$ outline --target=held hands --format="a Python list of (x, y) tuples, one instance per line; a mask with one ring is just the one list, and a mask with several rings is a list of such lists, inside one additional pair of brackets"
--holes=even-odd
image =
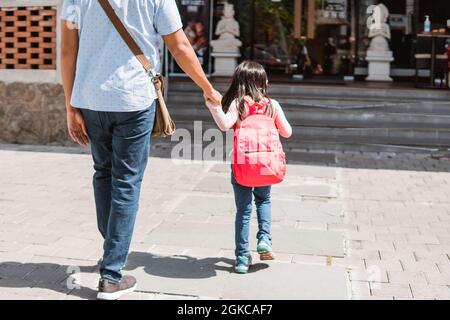
[(214, 106), (221, 105), (222, 95), (216, 90), (212, 88), (209, 90), (204, 91), (204, 96), (205, 102), (207, 106)]
[(89, 141), (85, 125), (84, 119), (80, 111), (76, 108), (70, 107), (67, 113), (67, 121), (68, 131), (71, 138), (74, 142), (84, 147), (88, 145)]

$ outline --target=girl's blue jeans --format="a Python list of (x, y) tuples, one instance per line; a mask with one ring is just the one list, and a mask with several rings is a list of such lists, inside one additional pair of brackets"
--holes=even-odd
[(253, 196), (255, 201), (258, 224), (258, 230), (257, 237), (258, 241), (262, 239), (272, 240), (271, 237), (271, 186), (259, 187), (248, 187), (238, 184), (232, 172), (231, 182), (233, 186), (235, 198), (236, 210), (237, 208), (235, 223), (235, 253), (236, 257), (241, 256), (246, 256), (250, 255), (249, 246), (249, 242), (250, 222), (253, 208), (252, 204)]

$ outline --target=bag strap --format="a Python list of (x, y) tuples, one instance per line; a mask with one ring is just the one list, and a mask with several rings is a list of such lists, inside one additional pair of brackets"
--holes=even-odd
[(247, 100), (249, 99), (244, 98), (245, 103), (246, 103), (248, 108), (249, 116), (261, 114), (263, 114), (267, 105), (267, 103), (264, 99), (259, 102), (253, 101)]
[(136, 42), (126, 28), (116, 13), (108, 0), (98, 0), (101, 6), (110, 20), (113, 25), (116, 29), (126, 44), (138, 60), (142, 65), (146, 72), (151, 74), (153, 78), (155, 76), (152, 72), (152, 66), (150, 62), (144, 54)]

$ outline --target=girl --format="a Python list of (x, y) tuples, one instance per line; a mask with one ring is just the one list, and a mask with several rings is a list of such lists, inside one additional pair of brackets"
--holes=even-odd
[[(281, 107), (278, 102), (268, 97), (268, 78), (263, 66), (258, 63), (250, 61), (245, 61), (237, 67), (233, 76), (231, 85), (228, 91), (222, 99), (222, 107), (206, 102), (217, 125), (223, 131), (239, 128), (241, 123), (249, 114), (249, 107), (257, 103), (265, 107), (264, 113), (272, 118), (281, 136), (289, 139), (292, 133), (292, 128), (286, 119)], [(258, 221), (257, 248), (261, 260), (273, 260), (274, 256), (271, 250), (272, 241), (271, 232), (271, 186), (257, 187), (249, 187), (238, 184), (232, 172), (231, 182), (233, 186), (237, 211), (235, 223), (235, 252), (236, 258), (235, 269), (236, 273), (247, 273), (252, 261), (250, 253), (248, 240), (249, 234), (249, 226), (252, 210), (252, 193), (254, 195)]]

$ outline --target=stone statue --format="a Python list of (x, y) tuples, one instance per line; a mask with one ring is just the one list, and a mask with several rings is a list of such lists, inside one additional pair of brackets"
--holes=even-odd
[(368, 20), (369, 38), (374, 38), (377, 36), (381, 36), (389, 40), (391, 39), (391, 33), (389, 25), (387, 24), (387, 20), (389, 16), (389, 12), (386, 6), (382, 3), (375, 6), (369, 6), (368, 11), (371, 15)]
[(387, 8), (384, 4), (377, 4), (369, 7), (367, 11), (370, 15), (367, 21), (367, 24), (369, 31), (368, 35), (371, 40), (367, 53), (366, 59), (369, 63), (368, 71), (369, 75), (366, 79), (368, 81), (392, 81), (390, 74), (390, 63), (394, 60), (392, 51), (390, 49), (388, 40), (391, 40), (391, 33), (390, 28), (387, 22), (389, 16), (389, 12)]
[(234, 9), (234, 5), (227, 2), (224, 5), (224, 14), (217, 26), (216, 30), (215, 35), (220, 37), (218, 39), (211, 42), (212, 47), (214, 52), (239, 52), (239, 48), (242, 46), (242, 42), (236, 38), (240, 36), (240, 29), (239, 24), (234, 17), (235, 13)]
[(216, 28), (215, 35), (220, 38), (210, 42), (213, 49), (212, 55), (215, 59), (215, 69), (214, 76), (232, 76), (237, 65), (237, 59), (241, 56), (239, 48), (242, 46), (242, 42), (236, 38), (240, 36), (240, 28), (239, 24), (234, 17), (235, 14), (234, 5), (227, 2), (224, 3), (224, 13)]

